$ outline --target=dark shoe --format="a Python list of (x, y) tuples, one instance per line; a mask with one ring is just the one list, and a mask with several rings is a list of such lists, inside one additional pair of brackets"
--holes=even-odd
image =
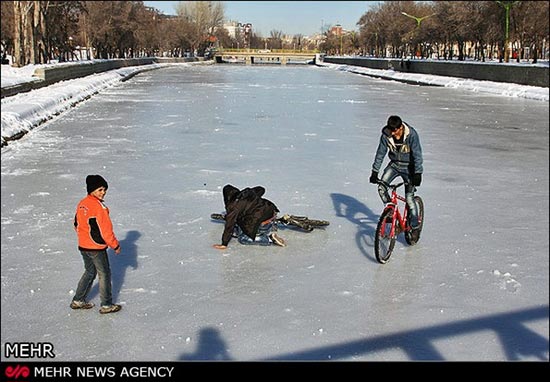
[(70, 308), (75, 310), (78, 309), (90, 309), (94, 307), (96, 305), (90, 302), (80, 301), (75, 301), (73, 300), (70, 305)]
[(113, 304), (109, 306), (102, 306), (99, 311), (100, 314), (105, 314), (117, 312), (121, 310), (122, 306), (117, 304)]
[(275, 233), (272, 233), (270, 236), (271, 241), (275, 244), (282, 247), (285, 247), (286, 245), (285, 241)]
[(420, 237), (420, 228), (412, 228), (410, 236), (410, 239), (412, 243), (417, 243)]
[(235, 225), (232, 235), (233, 238), (238, 238), (241, 234), (242, 232), (239, 226)]

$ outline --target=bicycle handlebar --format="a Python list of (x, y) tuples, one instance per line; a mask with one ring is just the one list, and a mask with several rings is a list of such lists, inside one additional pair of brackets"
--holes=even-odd
[(388, 184), (385, 182), (381, 180), (378, 180), (377, 184), (380, 184), (392, 189), (396, 189), (402, 186), (407, 184), (406, 182), (402, 182), (394, 184)]

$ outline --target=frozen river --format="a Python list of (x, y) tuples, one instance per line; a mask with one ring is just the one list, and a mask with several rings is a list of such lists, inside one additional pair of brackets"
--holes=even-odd
[[(59, 361), (299, 360), (401, 361), (414, 360), (488, 361), (549, 359), (549, 302), (549, 108), (548, 103), (439, 87), (414, 86), (313, 66), (243, 66), (217, 65), (163, 68), (141, 74), (104, 91), (2, 151), (2, 265), (2, 344), (19, 341), (50, 342)], [(389, 264), (376, 263), (372, 237), (383, 205), (368, 179), (381, 128), (390, 114), (397, 114), (417, 129), (423, 146), (425, 171), (419, 192), (427, 207), (422, 241), (410, 248), (401, 237)], [(103, 316), (95, 310), (74, 312), (68, 307), (83, 268), (72, 225), (75, 206), (86, 193), (84, 178), (89, 174), (102, 174), (110, 184), (106, 200), (123, 251), (117, 258), (111, 253), (114, 300), (124, 306), (120, 313)], [(210, 213), (223, 211), (221, 189), (228, 182), (240, 188), (262, 184), (282, 212), (330, 220), (329, 228), (310, 233), (281, 229), (279, 234), (289, 242), (287, 247), (242, 247), (234, 239), (223, 253), (210, 247), (220, 241), (224, 225), (209, 220)], [(97, 282), (90, 297), (98, 306)]]

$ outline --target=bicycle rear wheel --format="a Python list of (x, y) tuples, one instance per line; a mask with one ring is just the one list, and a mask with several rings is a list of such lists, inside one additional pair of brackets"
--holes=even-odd
[(376, 259), (382, 264), (385, 264), (389, 260), (394, 248), (396, 240), (396, 236), (390, 236), (392, 225), (391, 218), (392, 220), (393, 210), (391, 209), (386, 209), (382, 214), (379, 220), (376, 230), (374, 243)]
[(422, 198), (419, 196), (415, 196), (414, 199), (417, 207), (418, 219), (419, 225), (418, 240), (414, 241), (411, 238), (411, 231), (407, 231), (405, 235), (405, 239), (408, 245), (414, 245), (419, 241), (423, 226), (424, 218), (424, 204)]

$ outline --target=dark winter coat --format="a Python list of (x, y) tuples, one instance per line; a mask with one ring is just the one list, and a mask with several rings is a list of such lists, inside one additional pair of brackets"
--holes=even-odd
[(225, 223), (225, 228), (222, 237), (222, 244), (227, 246), (232, 236), (235, 226), (238, 225), (245, 234), (251, 238), (255, 238), (261, 223), (274, 217), (279, 211), (274, 203), (261, 197), (265, 194), (265, 188), (258, 186), (251, 188), (245, 188), (242, 191), (231, 185), (226, 185), (223, 190), (223, 194), (226, 212)]

